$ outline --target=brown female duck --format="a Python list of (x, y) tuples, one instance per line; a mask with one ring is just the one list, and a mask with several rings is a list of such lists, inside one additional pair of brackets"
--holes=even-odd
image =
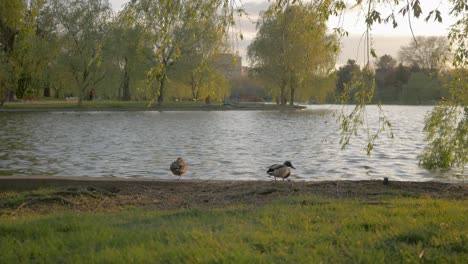
[(187, 167), (184, 161), (181, 157), (178, 157), (176, 161), (172, 162), (170, 166), (170, 169), (174, 175), (179, 176), (179, 181), (181, 177), (187, 170)]

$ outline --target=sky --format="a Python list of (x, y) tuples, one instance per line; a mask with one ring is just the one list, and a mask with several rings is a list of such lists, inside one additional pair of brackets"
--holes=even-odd
[[(337, 66), (344, 65), (349, 58), (355, 60), (360, 64), (364, 64), (365, 60), (360, 41), (362, 35), (365, 31), (365, 25), (362, 13), (356, 8), (345, 12), (344, 20), (341, 20), (337, 17), (333, 17), (327, 22), (330, 29), (342, 24), (345, 30), (349, 31), (349, 36), (341, 39), (341, 51), (337, 60)], [(421, 3), (423, 13), (420, 19), (412, 19), (411, 24), (415, 35), (432, 36), (446, 36), (450, 25), (454, 23), (453, 18), (448, 15), (447, 0), (423, 0)], [(407, 17), (397, 19), (399, 26), (395, 30), (391, 24), (383, 25), (375, 25), (372, 30), (372, 42), (378, 56), (387, 54), (397, 58), (398, 51), (401, 46), (409, 44), (412, 39), (412, 36)], [(236, 40), (231, 43), (233, 50), (238, 52), (242, 57), (242, 64), (247, 67), (249, 63), (246, 58), (246, 53), (247, 47), (255, 36), (256, 32), (256, 23), (259, 12), (266, 10), (271, 3), (267, 0), (243, 0), (242, 2), (249, 16), (245, 17), (237, 18), (235, 31), (241, 32), (244, 37), (244, 40)], [(443, 23), (433, 22), (426, 23), (424, 19), (430, 11), (437, 8), (441, 12), (443, 19)], [(109, 0), (113, 7), (117, 12), (128, 0)], [(387, 14), (385, 10), (391, 10), (392, 6), (386, 6), (380, 9), (383, 15)], [(346, 2), (351, 6), (354, 1), (350, 0)], [(393, 8), (397, 11), (401, 9), (401, 5), (400, 7)]]

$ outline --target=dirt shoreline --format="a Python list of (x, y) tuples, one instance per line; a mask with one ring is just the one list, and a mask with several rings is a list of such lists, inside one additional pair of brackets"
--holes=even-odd
[[(167, 180), (115, 178), (111, 177), (59, 177), (39, 176), (9, 177), (0, 177), (0, 194), (10, 192), (26, 194), (24, 201), (19, 204), (11, 204), (0, 201), (0, 210), (17, 212), (19, 209), (34, 213), (46, 213), (59, 210), (75, 210), (89, 212), (117, 210), (132, 207), (155, 209), (212, 208), (243, 204), (248, 205), (260, 205), (285, 197), (307, 195), (312, 195), (335, 198), (347, 198), (360, 199), (367, 203), (379, 203), (379, 199), (383, 197), (426, 197), (456, 199), (464, 200), (468, 191), (468, 183), (418, 182), (410, 182), (390, 181), (388, 185), (384, 185), (382, 181), (320, 181), (316, 182), (250, 181), (198, 180)], [(33, 194), (34, 190), (48, 188), (55, 191), (44, 195)]]

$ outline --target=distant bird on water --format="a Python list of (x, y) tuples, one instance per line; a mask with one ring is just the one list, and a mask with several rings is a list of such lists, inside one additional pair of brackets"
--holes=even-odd
[(291, 163), (290, 161), (286, 161), (282, 164), (274, 164), (269, 167), (268, 166), (267, 174), (274, 177), (275, 180), (275, 182), (277, 177), (283, 179), (283, 181), (290, 176), (291, 172), (289, 168), (291, 168), (295, 169), (295, 168)]
[(170, 169), (174, 175), (179, 176), (179, 181), (181, 177), (186, 171), (187, 169), (187, 167), (184, 161), (181, 157), (178, 157), (176, 161), (172, 162), (170, 166)]

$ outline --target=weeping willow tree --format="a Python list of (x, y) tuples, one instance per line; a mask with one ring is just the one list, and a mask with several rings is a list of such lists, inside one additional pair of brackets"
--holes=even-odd
[(0, 86), (1, 106), (11, 95), (14, 90), (13, 86), (15, 82), (13, 71), (14, 71), (11, 59), (11, 55), (14, 48), (17, 35), (18, 35), (25, 24), (21, 22), (24, 17), (23, 12), (25, 5), (23, 1), (19, 0), (14, 0), (10, 1), (1, 1), (0, 4), (0, 73)]
[(13, 99), (15, 94), (17, 98), (22, 98), (27, 91), (32, 92), (33, 83), (41, 77), (44, 71), (43, 69), (47, 67), (48, 53), (47, 41), (40, 33), (41, 28), (38, 20), (39, 14), (44, 5), (45, 0), (28, 1), (20, 0), (11, 0), (7, 1), (0, 1), (0, 105), (3, 105), (4, 101)]
[(223, 70), (227, 70), (218, 62), (222, 61), (222, 55), (227, 55), (227, 45), (225, 45), (225, 29), (216, 24), (218, 23), (216, 16), (187, 26), (188, 27), (178, 32), (177, 37), (181, 42), (185, 43), (182, 48), (180, 57), (177, 64), (169, 74), (172, 80), (177, 82), (176, 88), (181, 88), (188, 91), (176, 91), (177, 95), (192, 99), (194, 101), (204, 100), (208, 97), (214, 101), (223, 101), (224, 97), (229, 95), (229, 86), (226, 79), (223, 75)]
[(102, 81), (106, 75), (105, 70), (101, 67), (102, 61), (102, 50), (108, 35), (112, 13), (111, 7), (108, 0), (50, 0), (50, 8), (54, 19), (55, 31), (61, 40), (62, 44), (60, 55), (67, 62), (63, 64), (67, 70), (73, 77), (74, 82), (78, 95), (78, 105), (82, 105), (82, 100), (87, 96), (89, 91), (94, 91), (96, 85)]
[(285, 104), (288, 99), (291, 105), (297, 100), (306, 101), (312, 98), (323, 98), (324, 90), (331, 90), (333, 85), (313, 86), (319, 80), (326, 80), (335, 64), (335, 54), (333, 48), (336, 44), (334, 38), (326, 34), (325, 21), (316, 10), (318, 2), (312, 3), (287, 3), (283, 8), (273, 5), (263, 13), (257, 25), (258, 31), (257, 35), (248, 48), (248, 55), (253, 64), (253, 70), (256, 76), (271, 88), (271, 93), (278, 98), (278, 103)]
[[(189, 40), (207, 38), (206, 34), (211, 34), (207, 31), (196, 31), (190, 29), (197, 24), (203, 24), (208, 21), (217, 29), (213, 32), (227, 32), (228, 28), (234, 24), (233, 15), (235, 11), (234, 5), (228, 0), (136, 0), (128, 4), (122, 14), (132, 23), (137, 24), (145, 29), (149, 37), (148, 44), (153, 52), (151, 55), (153, 60), (153, 64), (147, 74), (147, 80), (152, 89), (152, 97), (150, 101), (150, 106), (161, 106), (167, 93), (169, 73), (178, 63), (184, 52), (191, 49), (197, 49), (197, 42)], [(188, 40), (184, 32), (190, 32), (194, 35)]]
[[(468, 162), (468, 46), (468, 2), (461, 0), (451, 0), (450, 15), (454, 16), (458, 19), (450, 28), (448, 37), (453, 53), (453, 76), (448, 85), (450, 97), (439, 102), (432, 111), (426, 116), (424, 129), (427, 133), (426, 140), (430, 142), (419, 157), (421, 165), (429, 169), (442, 168), (451, 168), (455, 167), (464, 169)], [(430, 11), (426, 19), (427, 21), (435, 13), (436, 19), (441, 20), (440, 12)]]
[(457, 167), (463, 169), (468, 162), (468, 69), (456, 69), (448, 86), (450, 93), (450, 98), (440, 101), (434, 108), (425, 118), (425, 125), (424, 129), (427, 133), (427, 138), (429, 145), (424, 149), (423, 153), (419, 156), (420, 164), (429, 169)]

